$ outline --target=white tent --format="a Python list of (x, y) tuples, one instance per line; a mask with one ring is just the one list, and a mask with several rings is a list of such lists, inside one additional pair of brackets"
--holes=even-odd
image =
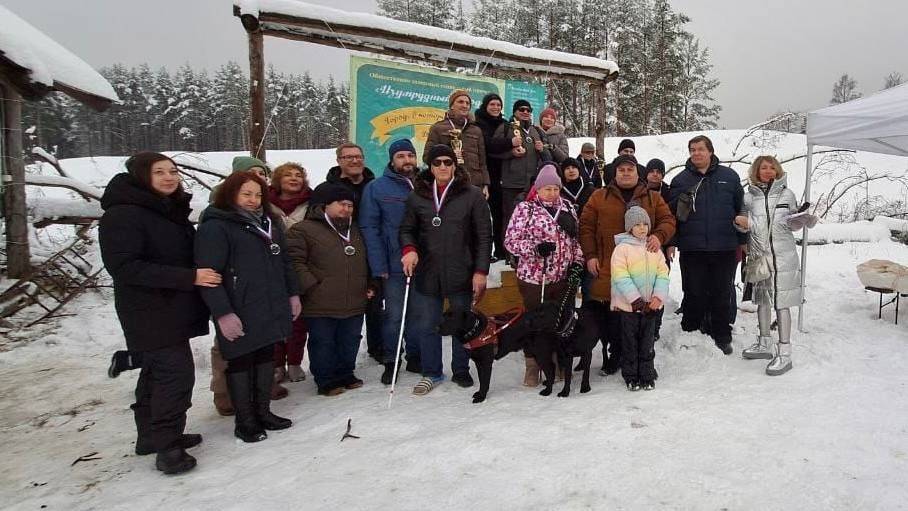
[[(908, 156), (908, 83), (866, 97), (814, 111), (808, 114), (807, 137), (808, 150), (807, 159), (807, 173), (804, 200), (809, 202), (811, 180), (813, 167), (812, 162), (813, 148), (818, 145), (904, 156)], [(803, 291), (806, 283), (807, 239), (807, 229), (803, 232), (801, 286)], [(803, 305), (799, 312), (798, 327), (803, 331)]]

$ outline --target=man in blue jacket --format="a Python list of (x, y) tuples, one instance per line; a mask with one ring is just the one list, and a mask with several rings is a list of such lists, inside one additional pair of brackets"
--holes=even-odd
[[(381, 377), (382, 384), (391, 384), (395, 362), (395, 356), (402, 318), (404, 293), (406, 280), (401, 263), (401, 250), (398, 233), (405, 211), (406, 199), (413, 189), (412, 181), (417, 172), (417, 161), (416, 150), (409, 139), (398, 139), (389, 146), (390, 160), (382, 176), (368, 184), (364, 191), (360, 206), (359, 225), (365, 240), (371, 276), (383, 280), (384, 300), (384, 321), (382, 326), (383, 352), (385, 370)], [(421, 373), (421, 368), (418, 339), (412, 337), (409, 331), (411, 327), (405, 329), (407, 371)], [(408, 318), (408, 326), (415, 320)]]
[(730, 168), (720, 165), (709, 137), (699, 135), (689, 141), (688, 146), (690, 156), (683, 171), (672, 180), (670, 205), (677, 218), (677, 230), (675, 244), (680, 252), (680, 266), (685, 291), (682, 326), (683, 331), (699, 330), (707, 312), (711, 318), (710, 333), (717, 347), (727, 355), (732, 353), (729, 303), (737, 264), (736, 248), (747, 243), (746, 235), (739, 232), (734, 225), (734, 219), (743, 209), (743, 188), (738, 174)]

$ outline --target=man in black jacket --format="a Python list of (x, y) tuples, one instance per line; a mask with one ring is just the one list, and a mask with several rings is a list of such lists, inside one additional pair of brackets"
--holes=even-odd
[(336, 157), (338, 165), (331, 168), (327, 173), (325, 182), (316, 187), (312, 196), (321, 196), (319, 190), (328, 184), (340, 184), (354, 193), (354, 222), (357, 218), (362, 192), (366, 185), (375, 178), (374, 173), (364, 165), (364, 156), (362, 148), (356, 144), (347, 142), (340, 145), (336, 150)]
[(709, 332), (718, 348), (727, 355), (732, 353), (730, 302), (736, 265), (736, 251), (739, 245), (747, 244), (747, 236), (737, 231), (733, 220), (743, 209), (744, 192), (738, 174), (730, 168), (720, 165), (709, 138), (700, 134), (688, 142), (690, 156), (683, 171), (672, 180), (670, 207), (677, 217), (677, 231), (674, 243), (680, 252), (680, 263), (684, 292), (682, 330), (693, 331), (700, 329), (707, 312), (711, 318)]
[[(400, 227), (400, 240), (403, 254), (402, 263), (405, 275), (413, 276), (414, 282), (408, 312), (415, 320), (413, 336), (419, 339), (423, 379), (413, 389), (414, 394), (426, 394), (444, 380), (441, 337), (437, 332), (445, 298), (452, 307), (467, 309), (480, 300), (485, 290), (491, 255), (491, 226), (489, 210), (481, 191), (470, 183), (469, 178), (461, 168), (455, 170), (456, 158), (452, 149), (445, 145), (435, 145), (428, 152), (430, 168), (418, 176), (414, 192), (407, 199), (405, 215)], [(452, 339), (452, 380), (465, 388), (474, 384), (467, 365), (469, 358), (459, 338)]]

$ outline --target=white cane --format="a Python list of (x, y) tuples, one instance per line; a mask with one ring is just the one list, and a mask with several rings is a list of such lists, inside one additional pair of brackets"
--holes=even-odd
[(402, 346), (404, 333), (406, 322), (406, 317), (408, 305), (408, 299), (411, 282), (411, 277), (407, 275), (403, 303), (403, 307), (399, 337), (396, 350), (395, 359), (394, 372), (392, 376), (392, 381), (389, 395), (388, 408), (391, 408), (398, 372), (400, 360), (400, 354)]
[(542, 278), (541, 289), (540, 304), (544, 303), (545, 290), (546, 286), (546, 278), (547, 270), (548, 256), (544, 257)]

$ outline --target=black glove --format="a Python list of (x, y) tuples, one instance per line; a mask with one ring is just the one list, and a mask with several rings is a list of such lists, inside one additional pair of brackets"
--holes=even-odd
[(577, 221), (574, 216), (568, 213), (564, 213), (559, 215), (557, 221), (558, 226), (571, 238), (576, 238), (578, 235), (578, 228)]
[(545, 258), (549, 256), (555, 252), (556, 248), (556, 244), (553, 242), (543, 242), (536, 245), (536, 252), (540, 257)]
[(631, 304), (632, 308), (633, 311), (638, 312), (642, 312), (648, 304), (642, 298), (638, 298)]

